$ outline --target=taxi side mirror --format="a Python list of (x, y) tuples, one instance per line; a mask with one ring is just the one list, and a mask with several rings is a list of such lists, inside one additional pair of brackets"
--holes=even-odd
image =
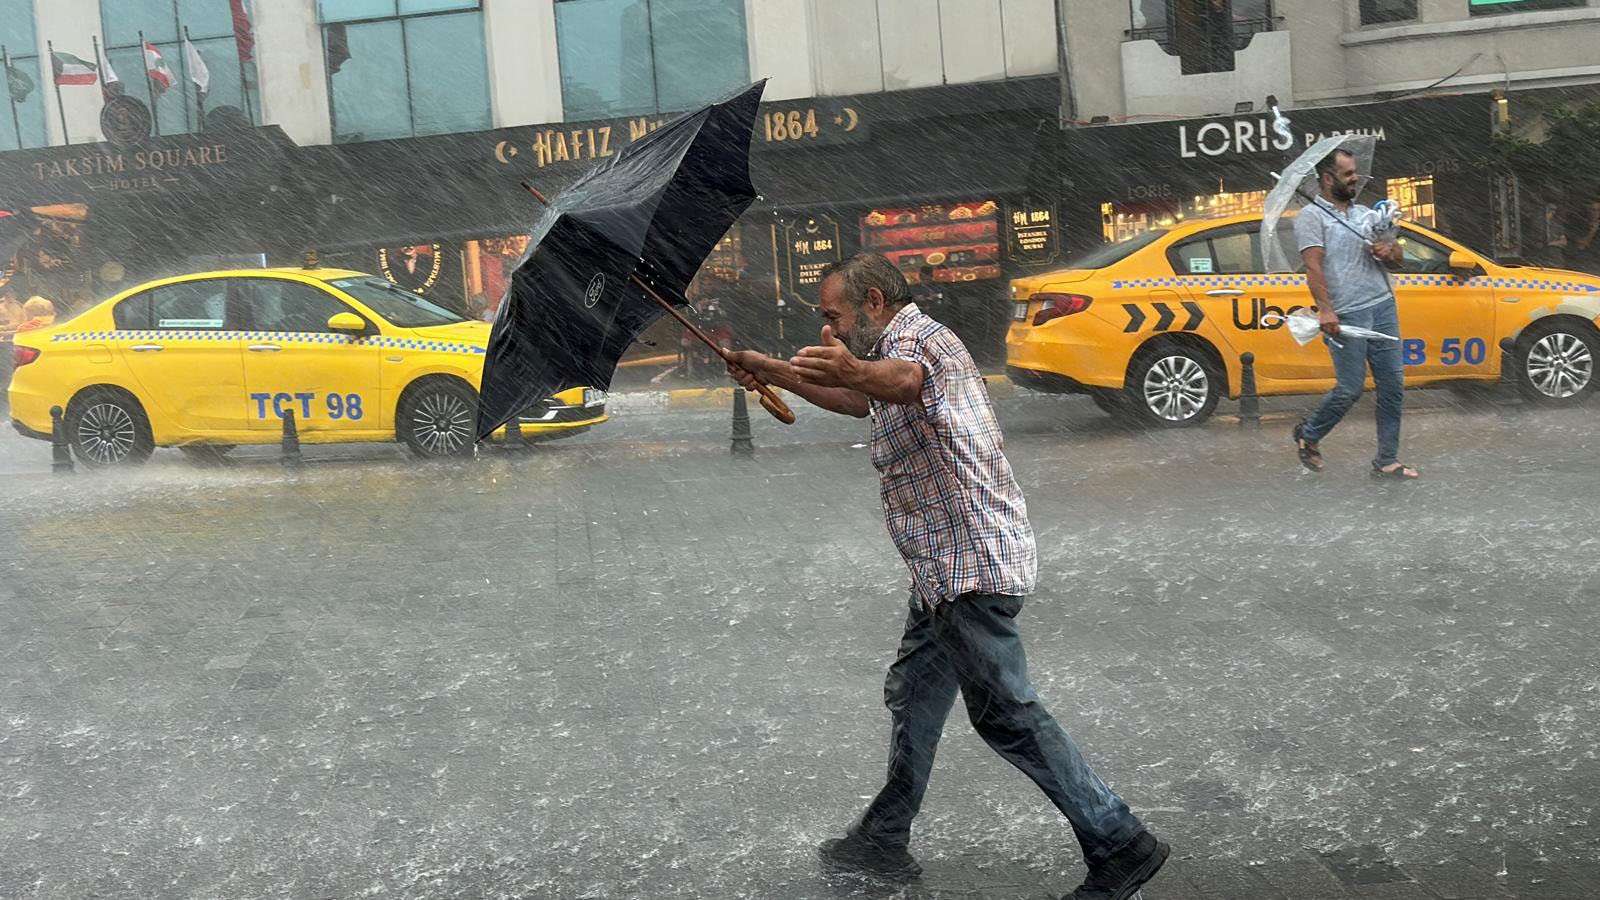
[(1458, 250), (1450, 252), (1448, 264), (1450, 269), (1454, 272), (1461, 272), (1480, 273), (1482, 269), (1477, 259), (1471, 254)]
[(366, 331), (368, 325), (360, 316), (349, 312), (342, 312), (334, 315), (327, 321), (327, 326), (330, 331), (345, 333), (361, 333)]

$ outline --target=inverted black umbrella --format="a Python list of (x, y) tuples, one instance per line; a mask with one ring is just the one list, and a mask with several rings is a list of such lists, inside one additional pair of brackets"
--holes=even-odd
[[(757, 196), (749, 175), (749, 147), (764, 81), (663, 126), (591, 171), (545, 207), (502, 300), (489, 341), (480, 390), (476, 437), (480, 441), (536, 402), (571, 386), (608, 387), (621, 356), (642, 332), (667, 312), (689, 325), (671, 304), (687, 305), (681, 294), (716, 244)], [(795, 416), (770, 389), (762, 390), (760, 403), (782, 421), (792, 422)], [(720, 346), (701, 335), (721, 355)]]

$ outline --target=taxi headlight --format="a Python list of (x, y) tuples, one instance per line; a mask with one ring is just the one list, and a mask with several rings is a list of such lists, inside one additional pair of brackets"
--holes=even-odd
[(604, 404), (606, 400), (606, 391), (592, 388), (585, 388), (583, 395), (583, 406), (588, 407), (598, 406)]

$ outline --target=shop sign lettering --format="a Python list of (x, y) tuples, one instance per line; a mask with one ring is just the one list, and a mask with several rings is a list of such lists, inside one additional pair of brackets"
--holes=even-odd
[[(1178, 156), (1186, 159), (1219, 157), (1228, 155), (1280, 153), (1291, 150), (1295, 145), (1295, 136), (1287, 126), (1265, 117), (1254, 119), (1235, 119), (1228, 121), (1212, 121), (1196, 126), (1184, 124), (1178, 126)], [(1307, 147), (1330, 135), (1371, 135), (1382, 141), (1387, 139), (1384, 127), (1376, 127), (1301, 133), (1302, 146)]]
[[(37, 180), (42, 182), (78, 178), (97, 178), (107, 176), (128, 176), (132, 173), (153, 173), (187, 169), (203, 168), (228, 162), (227, 147), (224, 143), (196, 147), (143, 150), (131, 153), (103, 153), (33, 163)], [(146, 174), (142, 179), (154, 183), (160, 180), (176, 180), (171, 178), (162, 179)], [(125, 177), (126, 181), (142, 180)]]

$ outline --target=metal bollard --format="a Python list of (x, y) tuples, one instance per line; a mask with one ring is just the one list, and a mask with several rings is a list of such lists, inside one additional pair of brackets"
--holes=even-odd
[(52, 447), (52, 471), (57, 474), (71, 474), (74, 470), (74, 465), (64, 425), (64, 411), (60, 405), (51, 407), (50, 412), (52, 423), (51, 441)]
[(286, 410), (282, 418), (281, 464), (287, 467), (298, 467), (303, 463), (293, 410)]
[(735, 455), (753, 455), (754, 451), (752, 437), (751, 424), (744, 387), (735, 387), (734, 392), (732, 426), (732, 440), (730, 452)]
[(1255, 354), (1247, 352), (1240, 355), (1241, 369), (1241, 392), (1239, 404), (1240, 427), (1248, 426), (1256, 428), (1260, 427), (1261, 418), (1254, 366)]

